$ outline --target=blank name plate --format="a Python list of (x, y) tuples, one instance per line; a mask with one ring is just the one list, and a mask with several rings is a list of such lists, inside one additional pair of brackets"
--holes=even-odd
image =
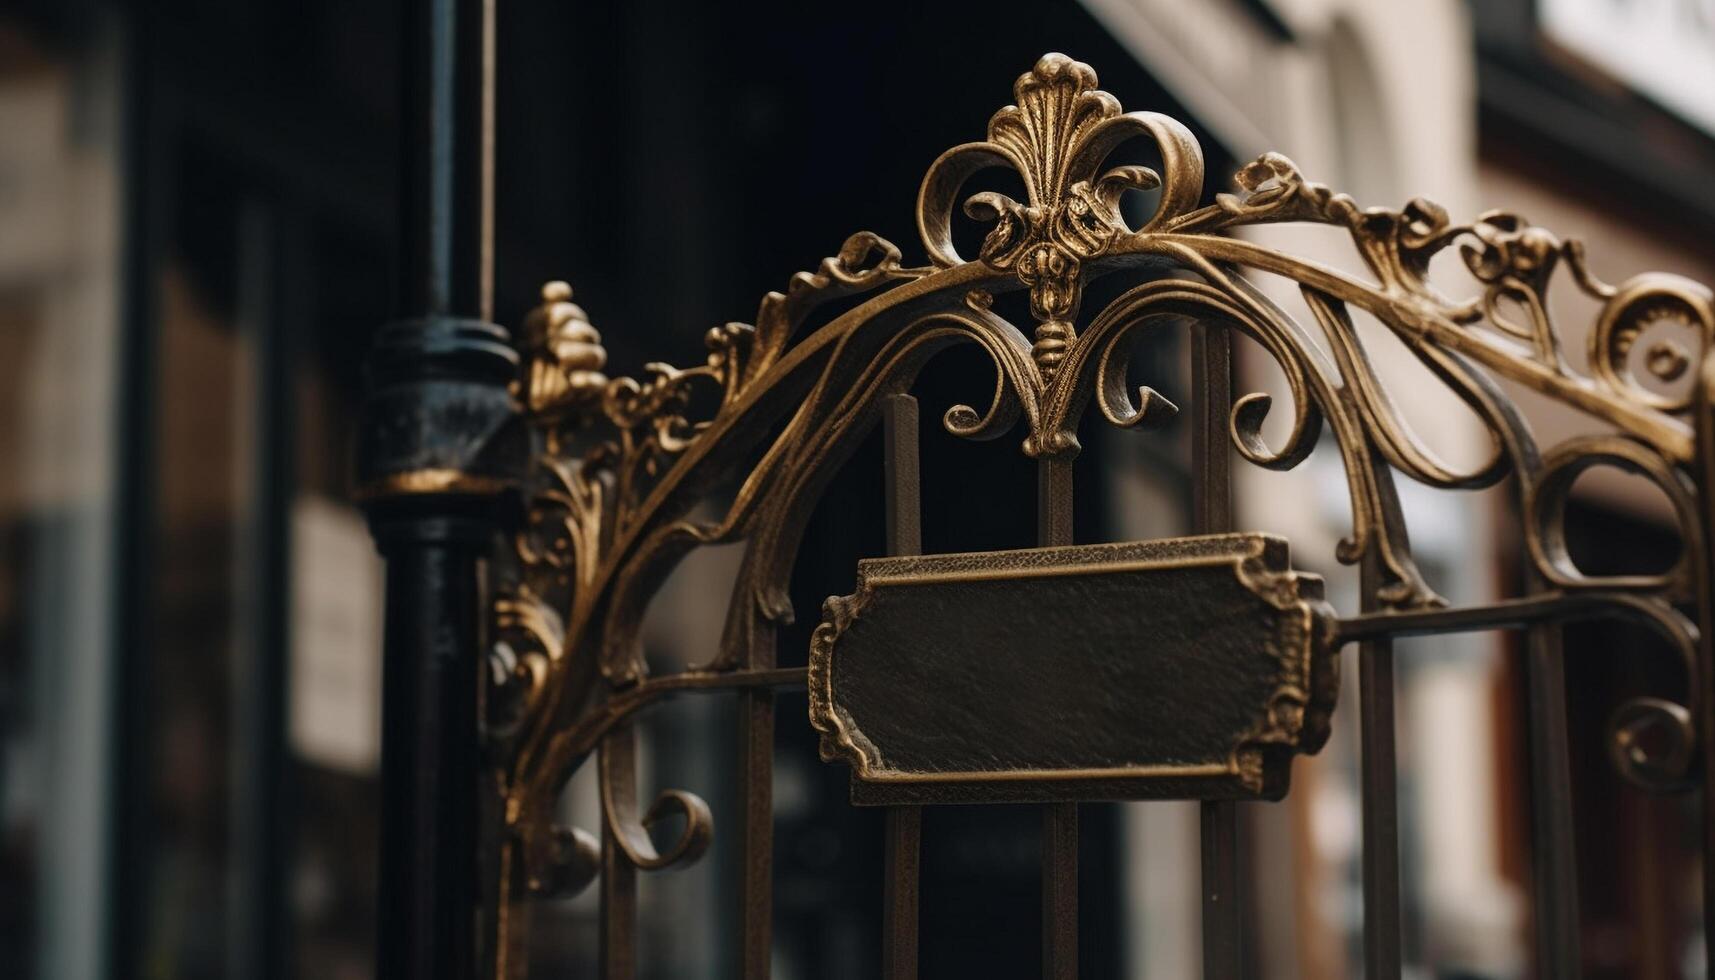
[(1317, 751), (1325, 740), (1338, 686), (1332, 623), (1319, 577), (1291, 571), (1286, 541), (1263, 534), (1225, 534), (1143, 542), (862, 560), (854, 595), (830, 598), (812, 642), (809, 665), (810, 714), (825, 760), (843, 759), (853, 767), (852, 800), (859, 804), (1034, 802), (1109, 799), (1276, 799), (1286, 792), (1292, 755)]

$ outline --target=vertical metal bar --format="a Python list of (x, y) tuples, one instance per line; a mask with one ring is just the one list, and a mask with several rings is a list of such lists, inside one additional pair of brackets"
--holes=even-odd
[[(1227, 441), (1227, 417), (1232, 400), (1232, 339), (1227, 327), (1201, 321), (1193, 326), (1191, 355), (1194, 414), (1192, 420), (1192, 517), (1197, 533), (1225, 532), (1232, 529), (1231, 456)], [(1205, 978), (1232, 980), (1240, 975), (1243, 952), (1243, 899), (1238, 851), (1237, 804), (1232, 801), (1211, 801), (1200, 804), (1202, 891), (1203, 971)]]
[(384, 654), (380, 884), (376, 975), (407, 980), (466, 980), (477, 975), (482, 881), (478, 857), (482, 807), (477, 709), (485, 622), (481, 567), (497, 533), (498, 498), (517, 481), (527, 448), (508, 389), (519, 368), (507, 331), (490, 323), (494, 0), (417, 0), (406, 5), (399, 275), (395, 321), (380, 329), (368, 366), (368, 390), (359, 442), (359, 484), (374, 536), (387, 565)]
[[(1362, 890), (1364, 901), (1364, 976), (1369, 980), (1397, 980), (1401, 973), (1399, 856), (1393, 647), (1390, 639), (1361, 642), (1359, 656), (1362, 824)], [(1361, 567), (1361, 608), (1367, 612), (1377, 607), (1376, 593), (1382, 584), (1380, 567), (1372, 555), (1366, 555)]]
[(457, 315), (486, 320), (491, 317), (494, 51), (495, 0), (413, 0), (405, 5), (407, 16), (404, 56), (408, 62), (402, 110), (404, 133), (400, 226), (401, 263), (396, 287), (401, 315)]
[(1078, 875), (1079, 811), (1077, 803), (1054, 803), (1043, 806), (1043, 976), (1049, 980), (1076, 980), (1078, 973)]
[(1203, 977), (1227, 980), (1241, 976), (1243, 946), (1240, 866), (1238, 858), (1237, 811), (1235, 801), (1204, 801), (1199, 806), (1201, 850)]
[(916, 980), (919, 960), (921, 816), (921, 806), (892, 806), (887, 809), (886, 822), (882, 975), (887, 980)]
[(154, 699), (154, 516), (158, 510), (159, 344), (159, 271), (165, 250), (166, 206), (172, 170), (164, 158), (175, 123), (155, 66), (159, 51), (158, 12), (145, 2), (123, 7), (122, 147), (120, 308), (113, 487), (113, 568), (109, 582), (114, 614), (107, 632), (113, 673), (106, 696), (114, 722), (110, 732), (111, 822), (108, 832), (108, 898), (101, 973), (117, 979), (142, 977), (153, 888), (149, 872), (154, 855), (151, 731)]
[[(1531, 627), (1526, 636), (1529, 751), (1531, 775), (1532, 867), (1537, 975), (1574, 980), (1580, 975), (1577, 872), (1566, 712), (1566, 694), (1560, 625), (1551, 623)], [(1531, 591), (1541, 588), (1541, 583), (1533, 573), (1525, 585)]]
[(1698, 705), (1695, 720), (1701, 751), (1703, 926), (1705, 941), (1705, 976), (1715, 977), (1715, 551), (1707, 537), (1715, 531), (1715, 351), (1704, 358), (1696, 383), (1696, 407), (1697, 461), (1695, 467), (1704, 536), (1702, 554), (1697, 564), (1698, 664)]
[(97, 974), (122, 980), (143, 975), (151, 893), (150, 868), (153, 855), (151, 717), (156, 672), (153, 668), (154, 519), (157, 507), (158, 307), (167, 168), (163, 156), (171, 123), (155, 67), (158, 13), (148, 4), (120, 7), (124, 36), (122, 139), (120, 318), (116, 375), (113, 508), (115, 542), (109, 590), (114, 602), (108, 636), (113, 671), (105, 695), (113, 722), (109, 735), (112, 814), (109, 827), (107, 884), (110, 897), (100, 921), (106, 930)]
[(921, 522), (919, 444), (919, 417), (917, 400), (907, 393), (888, 397), (883, 406), (886, 495), (886, 513), (888, 549), (891, 555), (915, 555), (921, 553)]
[[(602, 980), (631, 980), (636, 975), (637, 955), (637, 870), (620, 846), (615, 829), (604, 819), (602, 823), (600, 888), (599, 945), (598, 954)], [(631, 739), (636, 736), (628, 727), (610, 734), (609, 739)], [(628, 767), (636, 763), (626, 752), (622, 764)], [(605, 753), (612, 751), (605, 743), (599, 751)]]
[[(771, 949), (773, 842), (772, 782), (775, 726), (774, 695), (768, 688), (740, 693), (740, 778), (742, 789), (742, 891), (739, 911), (741, 935), (741, 976), (746, 980), (765, 980), (770, 975)], [(772, 668), (776, 663), (775, 637), (771, 628), (759, 625), (745, 667), (754, 670)]]
[(494, 212), (494, 162), (497, 29), (496, 22), (498, 0), (481, 0), (464, 8), (465, 22), (460, 25), (461, 30), (475, 32), (477, 55), (474, 66), (465, 58), (467, 73), (474, 71), (478, 79), (470, 84), (467, 99), (473, 102), (475, 140), (466, 140), (462, 165), (475, 173), (477, 192), (454, 201), (456, 205), (474, 210), (475, 236), (465, 239), (465, 246), (474, 249), (475, 290), (473, 306), (479, 318), (490, 321), (493, 315), (494, 248), (495, 227)]
[(291, 825), (284, 809), (288, 759), (285, 742), (290, 617), (289, 540), (294, 468), (291, 429), (292, 334), (285, 321), (290, 297), (281, 288), (284, 237), (272, 208), (252, 200), (241, 209), (239, 227), (240, 278), (238, 326), (246, 353), (241, 397), (247, 397), (246, 453), (241, 454), (242, 522), (233, 559), (238, 568), (237, 631), (233, 668), (234, 730), (229, 766), (233, 787), (230, 948), (226, 951), (232, 975), (262, 979), (288, 977), (291, 948), (282, 938), (287, 916), (284, 895)]
[(632, 980), (636, 969), (636, 869), (628, 860), (616, 841), (614, 830), (604, 826), (601, 851), (600, 922), (599, 956), (602, 980)]
[(1069, 458), (1042, 459), (1038, 465), (1038, 545), (1046, 547), (1074, 544), (1073, 514), (1073, 461)]
[[(920, 886), (921, 806), (892, 806), (887, 810), (882, 951), (883, 977), (889, 980), (915, 980), (917, 975)], [(909, 394), (890, 395), (883, 406), (888, 552), (893, 555), (912, 555), (921, 553), (921, 524), (918, 402)]]
[[(1042, 895), (1043, 940), (1043, 975), (1050, 980), (1076, 980), (1078, 969), (1078, 804), (1056, 803), (1043, 806)], [(1041, 546), (1068, 545), (1074, 543), (1073, 506), (1073, 460), (1069, 458), (1042, 459), (1038, 467), (1038, 539)]]

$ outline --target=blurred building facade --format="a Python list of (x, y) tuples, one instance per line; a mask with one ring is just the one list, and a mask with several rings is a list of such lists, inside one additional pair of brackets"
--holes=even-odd
[[(133, 8), (87, 1), (0, 7), (0, 866), (0, 975), (27, 977), (367, 977), (373, 932), (380, 586), (369, 539), (350, 497), (350, 436), (370, 332), (387, 317), (397, 130), (398, 11), (393, 3), (166, 3)], [(689, 355), (706, 325), (747, 315), (760, 295), (864, 227), (911, 247), (910, 200), (929, 160), (978, 132), (1018, 71), (1050, 48), (1090, 61), (1127, 105), (1179, 115), (1203, 139), (1213, 193), (1238, 164), (1272, 148), (1362, 204), (1394, 207), (1422, 194), (1463, 220), (1496, 206), (1590, 244), (1598, 275), (1660, 269), (1715, 283), (1715, 86), (1693, 75), (1715, 62), (1715, 10), (1696, 0), (1423, 0), (1091, 0), (1069, 3), (951, 3), (878, 20), (786, 4), (502, 4), (497, 315), (516, 325), (543, 279), (570, 277), (621, 368)], [(1531, 976), (1521, 652), (1497, 636), (1402, 645), (1400, 724), (1408, 954), (1420, 976)], [(1698, 945), (1691, 799), (1639, 797), (1606, 768), (1600, 735), (1621, 693), (1674, 693), (1686, 682), (1622, 633), (1590, 632), (1568, 645), (1587, 976), (1690, 976)], [(1302, 761), (1288, 801), (1246, 809), (1257, 976), (1355, 979), (1360, 919), (1355, 738), (1343, 731), (1320, 758)], [(807, 730), (780, 735), (777, 977), (873, 976), (879, 820), (844, 806), (844, 775), (819, 765)], [(1085, 976), (1195, 977), (1199, 966), (1195, 807), (1132, 804), (1091, 809), (1084, 877), (1104, 910), (1086, 930)], [(938, 811), (925, 833), (948, 843), (925, 870), (925, 975), (1034, 961), (1034, 823)], [(1013, 546), (1030, 542), (1029, 470), (925, 433), (929, 551)], [(1406, 495), (1429, 577), (1455, 600), (1505, 595), (1516, 588), (1516, 529), (1502, 493)], [(1090, 539), (1181, 534), (1190, 524), (1183, 447), (1094, 435), (1103, 478), (1079, 482)], [(1330, 555), (1349, 522), (1340, 468), (1313, 460), (1286, 475), (1241, 470), (1241, 523), (1287, 534), (1298, 561), (1352, 587)], [(644, 945), (649, 976), (728, 976), (720, 895), (737, 855), (719, 846), (698, 869), (644, 886), (667, 933)], [(1622, 477), (1579, 483), (1580, 560), (1601, 564), (1671, 560), (1676, 538), (1662, 500)], [(880, 495), (847, 480), (805, 540), (820, 555), (793, 585), (800, 606), (848, 589), (852, 556), (880, 546)], [(729, 570), (718, 555), (681, 571), (652, 614), (651, 656), (695, 658), (707, 645)], [(729, 722), (718, 705), (665, 713), (650, 724), (651, 779), (713, 788), (732, 751), (704, 734)], [(1409, 420), (1450, 460), (1476, 459), (1486, 435), (1400, 348), (1376, 343)], [(593, 949), (592, 906), (577, 900), (542, 910), (547, 957), (578, 965)], [(1357, 260), (1338, 239), (1295, 231), (1267, 241), (1350, 269)], [(963, 396), (973, 364), (950, 358), (924, 377), (930, 407)], [(1578, 431), (1578, 421), (1518, 394), (1545, 445)], [(1142, 360), (1183, 384), (1184, 352), (1169, 339)], [(1248, 350), (1240, 385), (1279, 387), (1265, 359)], [(1561, 322), (1573, 330), (1591, 311), (1567, 294)], [(1436, 269), (1448, 292), (1465, 290), (1457, 268)], [(574, 816), (592, 802), (576, 784), (566, 803)]]

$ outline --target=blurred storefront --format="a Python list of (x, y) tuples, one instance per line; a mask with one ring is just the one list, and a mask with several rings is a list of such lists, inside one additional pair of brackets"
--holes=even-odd
[[(132, 8), (83, 0), (0, 7), (0, 975), (26, 977), (362, 977), (372, 972), (379, 710), (379, 564), (351, 494), (351, 440), (365, 350), (388, 308), (399, 119), (397, 4), (172, 2)], [(696, 349), (709, 324), (748, 315), (758, 297), (862, 227), (907, 244), (917, 180), (938, 151), (980, 131), (996, 87), (1049, 49), (1092, 62), (1127, 105), (1178, 115), (1203, 138), (1213, 194), (1240, 163), (1272, 148), (1367, 206), (1433, 198), (1460, 220), (1497, 206), (1601, 247), (1597, 273), (1661, 269), (1715, 282), (1715, 80), (1660, 69), (1715, 66), (1715, 8), (1698, 0), (1371, 3), (1363, 0), (1087, 0), (1083, 3), (955, 3), (876, 18), (828, 8), (648, 2), (501, 6), (496, 317), (516, 325), (545, 279), (569, 277), (620, 366)], [(1498, 635), (1402, 644), (1400, 726), (1408, 956), (1419, 976), (1515, 978), (1532, 975), (1521, 651)], [(1691, 797), (1641, 797), (1608, 769), (1600, 736), (1622, 693), (1675, 693), (1686, 683), (1665, 658), (1611, 654), (1637, 637), (1593, 629), (1568, 647), (1576, 786), (1587, 976), (1689, 976), (1700, 949)], [(1247, 855), (1258, 882), (1252, 966), (1262, 978), (1356, 978), (1360, 920), (1356, 737), (1341, 730), (1322, 757), (1301, 761), (1287, 802), (1246, 808)], [(874, 976), (880, 816), (844, 807), (845, 774), (819, 765), (809, 729), (782, 725), (777, 776), (777, 977)], [(1199, 968), (1195, 806), (1129, 803), (1087, 810), (1085, 977), (1190, 978)], [(926, 872), (924, 975), (1006, 968), (1034, 956), (1035, 824), (1005, 815), (936, 811), (925, 832), (950, 841)], [(1033, 519), (1028, 466), (925, 432), (928, 551), (1029, 544)], [(1474, 601), (1515, 591), (1517, 534), (1503, 496), (1404, 490), (1425, 571), (1452, 599)], [(1091, 539), (1182, 534), (1191, 522), (1185, 441), (1092, 433), (1104, 478), (1080, 481), (1080, 507), (1107, 516)], [(1289, 535), (1299, 562), (1329, 576), (1336, 602), (1354, 577), (1329, 559), (1349, 523), (1339, 466), (1314, 460), (1287, 474), (1241, 469), (1240, 523)], [(644, 900), (685, 930), (644, 944), (646, 976), (727, 976), (717, 884), (739, 858), (720, 844), (696, 870), (647, 884)], [(1580, 559), (1647, 564), (1676, 548), (1664, 502), (1629, 480), (1589, 478), (1577, 497)], [(803, 609), (850, 586), (850, 554), (875, 552), (883, 523), (875, 488), (847, 480), (814, 521), (794, 597)], [(651, 657), (695, 659), (708, 648), (732, 568), (718, 553), (679, 571), (651, 616)], [(649, 728), (652, 779), (716, 788), (734, 749), (701, 736), (730, 706), (708, 703), (662, 714)], [(1376, 342), (1382, 372), (1414, 397), (1403, 412), (1437, 450), (1463, 461), (1483, 452), (1485, 433), (1404, 350)], [(587, 897), (541, 909), (544, 969), (583, 962), (595, 940)], [(926, 373), (922, 394), (935, 412), (988, 383), (952, 355)], [(1266, 240), (1350, 269), (1357, 263), (1344, 241), (1285, 231)], [(1576, 432), (1577, 421), (1519, 393), (1544, 444)], [(1284, 387), (1254, 349), (1241, 364), (1243, 390)], [(1180, 342), (1164, 339), (1142, 359), (1166, 376), (1184, 370)], [(1566, 295), (1562, 322), (1587, 322), (1591, 306)], [(595, 805), (577, 782), (566, 803), (574, 815)], [(1458, 269), (1436, 270), (1447, 291), (1466, 290)], [(803, 647), (811, 621), (781, 640)]]

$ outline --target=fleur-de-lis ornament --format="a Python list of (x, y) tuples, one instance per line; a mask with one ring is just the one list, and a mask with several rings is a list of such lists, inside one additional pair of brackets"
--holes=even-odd
[[(981, 246), (979, 259), (994, 269), (1013, 271), (1029, 290), (1032, 316), (1037, 322), (1033, 358), (1045, 382), (1051, 379), (1076, 336), (1074, 322), (1080, 302), (1086, 263), (1106, 253), (1119, 237), (1137, 233), (1194, 206), (1202, 178), (1200, 157), (1190, 136), (1177, 122), (1154, 113), (1124, 113), (1117, 99), (1096, 87), (1099, 81), (1093, 68), (1060, 54), (1048, 54), (1014, 84), (1015, 105), (1004, 107), (991, 118), (986, 142), (965, 144), (947, 152), (931, 168), (920, 195), (919, 222), (929, 254), (941, 266), (961, 262), (949, 239), (950, 208), (960, 186), (975, 172), (995, 165), (1016, 171), (1024, 181), (1026, 202), (990, 190), (974, 194), (963, 204), (965, 213), (976, 220), (996, 222)], [(1110, 153), (1122, 141), (1139, 134), (1150, 134), (1161, 149), (1168, 181), (1155, 217), (1144, 229), (1131, 230), (1120, 215), (1119, 200), (1126, 191), (1163, 187), (1162, 176), (1145, 166), (1125, 165), (1101, 171)]]

